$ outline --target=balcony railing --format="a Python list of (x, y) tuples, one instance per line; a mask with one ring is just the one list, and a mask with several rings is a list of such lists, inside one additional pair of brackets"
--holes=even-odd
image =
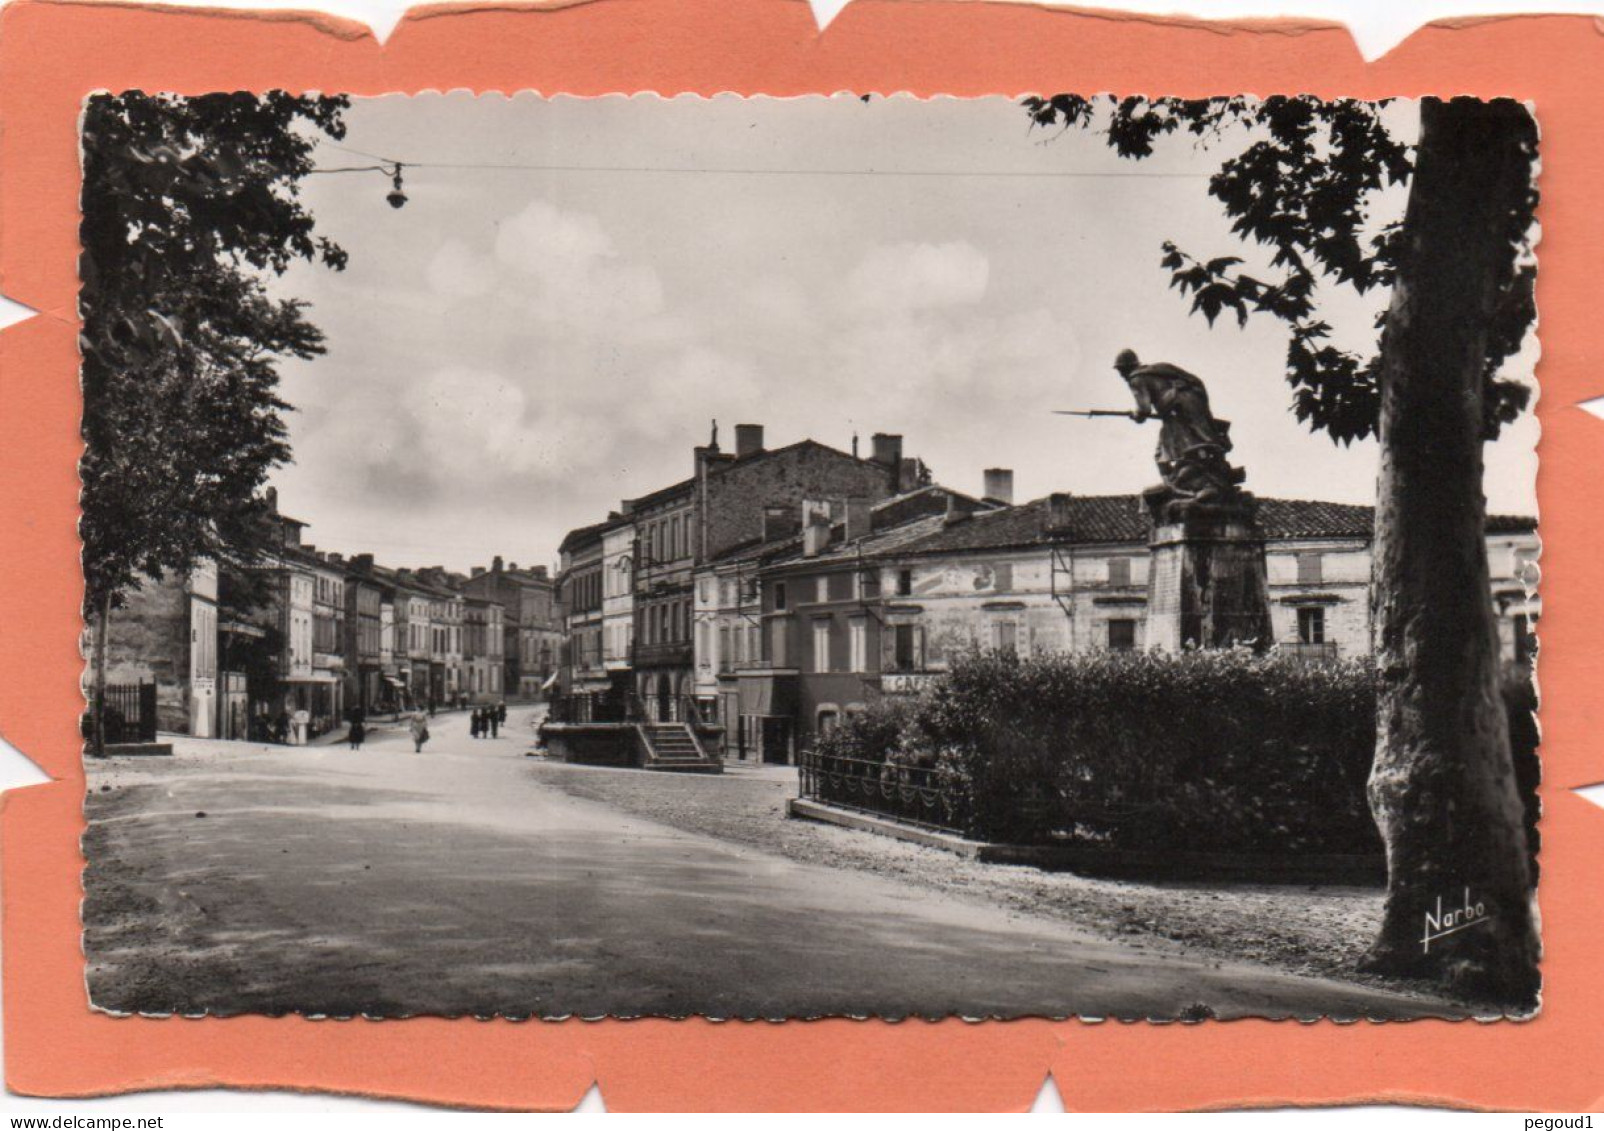
[(1278, 645), (1278, 652), (1292, 658), (1310, 662), (1330, 662), (1339, 659), (1338, 643), (1334, 641), (1325, 641), (1321, 642), (1289, 642)]
[(690, 641), (637, 645), (634, 658), (637, 664), (656, 664), (677, 663), (690, 664), (693, 658), (693, 647)]

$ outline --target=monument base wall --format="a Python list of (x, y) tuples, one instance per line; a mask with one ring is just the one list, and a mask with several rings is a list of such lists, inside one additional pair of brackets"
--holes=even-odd
[(1148, 646), (1167, 651), (1248, 645), (1262, 651), (1274, 643), (1269, 607), (1264, 540), (1250, 498), (1223, 505), (1196, 505), (1183, 509), (1170, 506), (1167, 521), (1155, 522), (1150, 539), (1151, 557), (1148, 606)]

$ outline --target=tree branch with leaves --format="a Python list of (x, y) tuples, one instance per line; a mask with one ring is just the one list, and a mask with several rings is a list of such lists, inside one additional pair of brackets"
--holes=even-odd
[[(1388, 850), (1389, 884), (1385, 921), (1367, 959), (1376, 970), (1428, 977), (1514, 1010), (1536, 1003), (1539, 952), (1520, 800), (1515, 790), (1507, 721), (1498, 691), (1499, 656), (1486, 559), (1482, 448), (1527, 407), (1531, 390), (1502, 369), (1533, 327), (1536, 127), (1526, 108), (1510, 100), (1422, 100), (1418, 143), (1408, 145), (1388, 127), (1389, 102), (1325, 101), (1309, 98), (1122, 99), (1062, 94), (1023, 100), (1037, 126), (1097, 133), (1122, 157), (1144, 159), (1168, 136), (1190, 136), (1200, 145), (1231, 149), (1208, 184), (1239, 240), (1268, 252), (1268, 270), (1249, 270), (1240, 255), (1198, 256), (1165, 241), (1158, 263), (1211, 326), (1228, 310), (1240, 325), (1265, 314), (1288, 326), (1286, 377), (1296, 418), (1342, 444), (1374, 436), (1381, 446), (1371, 619), (1380, 683), (1377, 752), (1371, 782), (1372, 807)], [(1373, 350), (1361, 353), (1337, 347), (1321, 303), (1339, 288), (1386, 301), (1375, 314)], [(1495, 910), (1485, 924), (1423, 947), (1420, 935), (1435, 901), (1462, 899), (1469, 889)], [(1384, 191), (1406, 187), (1409, 195), (1402, 220), (1378, 224), (1374, 212)]]
[(298, 300), (272, 297), (265, 281), (304, 259), (343, 269), (345, 251), (314, 232), (313, 218), (298, 198), (298, 183), (312, 168), (317, 137), (343, 138), (344, 97), (236, 93), (188, 97), (131, 92), (90, 98), (83, 122), (84, 170), (80, 310), (85, 452), (80, 463), (85, 615), (95, 621), (94, 749), (101, 749), (107, 627), (114, 610), (143, 580), (186, 574), (198, 558), (251, 562), (267, 539), (266, 507), (260, 493), (270, 470), (290, 459), (276, 364), (283, 358), (312, 358), (323, 352), (322, 336)]

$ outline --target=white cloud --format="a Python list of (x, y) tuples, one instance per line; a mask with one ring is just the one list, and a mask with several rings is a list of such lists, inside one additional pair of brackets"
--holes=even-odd
[(969, 243), (960, 241), (940, 244), (904, 243), (877, 246), (868, 252), (847, 278), (843, 296), (846, 301), (867, 314), (924, 309), (969, 306), (980, 302), (987, 290), (990, 266), (986, 255)]
[(544, 320), (600, 330), (658, 315), (665, 305), (662, 285), (655, 269), (626, 260), (595, 216), (563, 210), (538, 198), (501, 225), (495, 241), (495, 259), (506, 268), (535, 280), (536, 286), (528, 313)]

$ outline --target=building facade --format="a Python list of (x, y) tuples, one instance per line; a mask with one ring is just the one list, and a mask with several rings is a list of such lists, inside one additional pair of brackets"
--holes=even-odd
[[(1003, 649), (1025, 656), (1089, 650), (1140, 650), (1147, 647), (1148, 554), (1146, 521), (1139, 496), (1084, 497), (1057, 495), (1021, 506), (964, 513), (961, 508), (855, 537), (844, 521), (813, 521), (801, 545), (762, 567), (763, 670), (743, 672), (739, 731), (770, 736), (753, 753), (767, 759), (789, 756), (881, 696), (917, 693), (967, 649)], [(1260, 504), (1276, 649), (1300, 659), (1322, 662), (1370, 654), (1369, 589), (1372, 511), (1366, 507), (1265, 498)], [(1533, 521), (1496, 515), (1487, 524), (1493, 591), (1505, 661), (1530, 663), (1538, 608), (1533, 586), (1538, 543)]]
[(499, 679), (505, 697), (538, 698), (542, 687), (554, 672), (564, 632), (557, 610), (556, 584), (545, 566), (520, 569), (515, 561), (506, 566), (498, 555), (489, 568), (475, 567), (461, 588), (464, 595), (489, 599), (501, 607), (503, 672)]
[[(107, 623), (106, 682), (111, 689), (154, 683), (157, 731), (205, 738), (219, 735), (219, 662), (218, 575), (215, 563), (202, 559), (185, 575), (168, 574), (157, 580), (146, 579), (125, 596), (123, 607), (115, 611)], [(108, 713), (126, 715), (133, 709), (114, 692), (108, 696)], [(115, 718), (107, 728), (111, 741), (123, 738)], [(95, 674), (91, 666), (85, 670), (86, 697), (93, 685)]]
[[(794, 508), (805, 498), (850, 497), (872, 504), (929, 480), (920, 461), (903, 458), (901, 436), (876, 434), (871, 458), (862, 459), (808, 439), (773, 451), (765, 447), (762, 425), (737, 425), (735, 451), (726, 453), (718, 445), (716, 428), (709, 444), (693, 449), (692, 477), (647, 495), (628, 500), (609, 521), (570, 535), (612, 527), (613, 537), (595, 551), (596, 561), (626, 562), (631, 584), (627, 597), (603, 581), (601, 601), (612, 600), (611, 646), (605, 628), (584, 617), (570, 627), (570, 655), (586, 657), (584, 642), (573, 634), (601, 627), (601, 667), (606, 673), (612, 648), (611, 675), (630, 678), (636, 702), (648, 721), (682, 721), (692, 712), (702, 718), (718, 704), (712, 682), (698, 678), (696, 641), (697, 597), (694, 581), (699, 570), (725, 555), (761, 541), (769, 507)], [(619, 622), (626, 614), (634, 624), (626, 668)], [(577, 666), (571, 683), (581, 684)], [(601, 685), (592, 672), (590, 684)]]
[(630, 689), (634, 687), (634, 659), (636, 623), (635, 607), (636, 529), (634, 522), (627, 514), (621, 513), (611, 518), (602, 535), (602, 632), (603, 664), (613, 685)]
[(562, 672), (560, 682), (564, 693), (594, 695), (607, 690), (610, 683), (603, 659), (602, 628), (603, 581), (602, 574), (602, 544), (606, 522), (571, 532), (560, 546), (559, 592), (565, 627), (564, 649), (560, 661)]
[(471, 703), (496, 703), (504, 700), (505, 657), (504, 610), (500, 603), (485, 597), (467, 595), (462, 600), (462, 664), (463, 690)]

